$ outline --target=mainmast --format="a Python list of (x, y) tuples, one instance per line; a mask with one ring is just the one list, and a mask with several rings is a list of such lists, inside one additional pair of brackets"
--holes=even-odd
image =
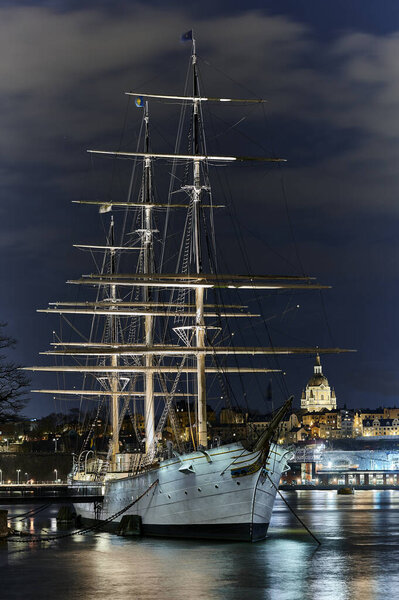
[[(202, 270), (200, 211), (201, 193), (200, 160), (194, 157), (200, 155), (200, 132), (199, 121), (200, 99), (195, 40), (193, 35), (192, 58), (193, 84), (193, 134), (192, 138), (193, 170), (192, 200), (193, 204), (193, 243), (196, 274), (200, 274)], [(206, 397), (205, 352), (200, 350), (196, 352), (197, 372), (197, 441), (198, 447), (207, 448), (207, 422)], [(204, 286), (197, 286), (195, 290), (196, 317), (195, 321), (196, 335), (196, 348), (204, 348), (205, 344), (204, 294)]]
[[(151, 164), (151, 158), (146, 157), (144, 161), (143, 182), (143, 204), (145, 205), (143, 209), (144, 214), (143, 223), (143, 272), (147, 275), (153, 272), (153, 244), (152, 211), (151, 201), (152, 197)], [(144, 403), (145, 425), (146, 453), (149, 458), (153, 458), (155, 451), (155, 438), (154, 393), (154, 374), (151, 368), (153, 365), (153, 354), (147, 353), (145, 359), (145, 365), (147, 368), (145, 375), (145, 396)], [(153, 315), (149, 314), (144, 317), (144, 340), (147, 348), (153, 347)], [(144, 110), (145, 134), (144, 152), (149, 154), (149, 123), (148, 102), (146, 102)], [(146, 307), (151, 300), (152, 293), (150, 287), (143, 287), (143, 302)]]

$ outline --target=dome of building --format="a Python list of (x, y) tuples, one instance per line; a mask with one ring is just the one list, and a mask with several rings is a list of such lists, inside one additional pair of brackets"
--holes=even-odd
[(328, 379), (321, 373), (317, 373), (312, 376), (309, 380), (307, 386), (316, 387), (314, 386), (319, 386), (323, 385), (328, 386)]

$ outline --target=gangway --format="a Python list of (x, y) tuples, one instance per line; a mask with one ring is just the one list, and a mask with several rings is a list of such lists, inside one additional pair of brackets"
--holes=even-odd
[(91, 485), (77, 486), (76, 485), (72, 488), (65, 483), (3, 484), (0, 484), (0, 505), (23, 504), (52, 503), (57, 504), (70, 502), (85, 503), (101, 502), (103, 499), (102, 486), (98, 482)]

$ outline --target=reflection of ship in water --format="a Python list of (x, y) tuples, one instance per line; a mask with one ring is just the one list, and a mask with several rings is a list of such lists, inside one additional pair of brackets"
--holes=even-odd
[[(218, 271), (214, 211), (221, 207), (213, 201), (209, 172), (214, 165), (226, 165), (247, 161), (274, 163), (283, 160), (278, 158), (220, 155), (207, 152), (202, 108), (208, 103), (225, 104), (259, 104), (264, 101), (205, 97), (201, 94), (195, 43), (189, 31), (192, 42), (190, 90), (187, 86), (183, 95), (132, 94), (143, 111), (140, 151), (89, 151), (134, 161), (127, 201), (88, 201), (82, 203), (99, 205), (105, 220), (111, 210), (105, 245), (78, 245), (101, 256), (96, 272), (71, 283), (94, 289), (94, 297), (80, 302), (52, 304), (46, 312), (90, 316), (89, 332), (76, 341), (55, 340), (50, 354), (73, 363), (32, 369), (62, 372), (83, 377), (83, 383), (55, 393), (99, 401), (94, 423), (105, 406), (109, 405), (112, 434), (108, 450), (102, 454), (88, 448), (96, 426), (91, 429), (71, 481), (72, 486), (90, 486), (100, 483), (105, 497), (102, 505), (76, 505), (77, 513), (85, 519), (118, 522), (129, 514), (143, 533), (151, 535), (251, 540), (263, 539), (266, 535), (281, 474), (286, 468), (287, 449), (275, 443), (279, 425), (290, 405), (290, 399), (275, 414), (267, 430), (258, 437), (209, 447), (207, 416), (207, 376), (215, 376), (226, 398), (230, 389), (229, 376), (236, 373), (253, 377), (260, 373), (273, 373), (279, 370), (239, 363), (240, 357), (314, 353), (316, 348), (235, 347), (231, 345), (229, 319), (256, 318), (240, 303), (231, 305), (226, 298), (237, 293), (321, 289), (307, 276), (227, 274)], [(150, 100), (179, 103), (182, 107), (175, 151), (168, 154), (153, 152), (150, 141), (149, 104)], [(144, 407), (145, 451), (136, 454), (120, 453), (120, 427), (125, 417), (130, 415), (136, 435), (140, 439), (135, 410), (139, 406)], [(169, 193), (159, 197), (155, 188), (154, 161), (172, 163), (172, 181)], [(174, 409), (176, 401), (186, 401), (189, 407), (191, 398), (196, 399), (189, 425), (189, 440), (184, 440)], [(162, 433), (168, 423), (174, 438), (173, 448), (168, 457), (162, 444)], [(165, 270), (174, 258), (171, 227), (172, 223), (181, 242), (175, 267)], [(142, 165), (140, 191), (137, 199), (132, 199), (138, 164)], [(187, 145), (181, 149), (188, 113)], [(180, 211), (184, 216), (172, 218), (172, 211)], [(179, 202), (177, 192), (183, 194), (184, 200)]]
[[(312, 529), (322, 536), (322, 547), (318, 551), (290, 511), (286, 510), (281, 500), (277, 497), (266, 544), (252, 544), (194, 543), (189, 540), (163, 540), (159, 543), (143, 538), (137, 543), (105, 535), (86, 536), (83, 545), (81, 536), (72, 537), (67, 544), (61, 542), (41, 551), (28, 552), (9, 540), (10, 551), (3, 557), (2, 568), (13, 570), (23, 561), (18, 577), (4, 577), (2, 583), (3, 598), (24, 597), (29, 586), (33, 586), (35, 597), (45, 597), (49, 589), (54, 590), (59, 598), (102, 595), (104, 587), (118, 591), (116, 597), (127, 597), (133, 588), (137, 597), (162, 598), (166, 596), (181, 600), (193, 597), (220, 598), (246, 598), (250, 589), (251, 599), (268, 597), (274, 600), (281, 597), (314, 599), (323, 598), (374, 600), (384, 594), (395, 596), (399, 571), (397, 561), (391, 559), (398, 551), (397, 520), (399, 499), (395, 493), (370, 491), (358, 492), (354, 496), (340, 497), (331, 492), (305, 492), (285, 494), (290, 503)], [(54, 505), (35, 516), (33, 533), (40, 534), (55, 523), (58, 507)], [(9, 517), (18, 517), (28, 509), (26, 505), (10, 507)], [(41, 575), (44, 556), (51, 566), (44, 579)]]

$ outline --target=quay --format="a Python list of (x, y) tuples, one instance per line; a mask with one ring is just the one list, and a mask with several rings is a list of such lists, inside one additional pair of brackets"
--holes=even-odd
[(90, 486), (75, 487), (71, 490), (66, 483), (37, 483), (31, 484), (0, 484), (0, 505), (49, 503), (54, 504), (61, 504), (67, 502), (90, 503), (103, 501), (103, 497), (101, 485), (97, 484)]

